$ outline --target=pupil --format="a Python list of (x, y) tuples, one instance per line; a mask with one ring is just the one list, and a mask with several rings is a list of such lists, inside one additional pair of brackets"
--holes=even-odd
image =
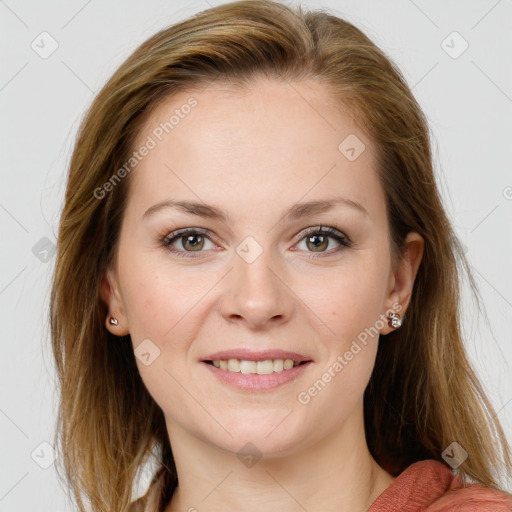
[[(325, 237), (322, 235), (314, 235), (310, 237), (309, 238), (309, 242), (313, 244), (311, 245), (315, 248), (321, 248), (326, 245), (325, 244), (326, 237)], [(312, 241), (316, 239), (316, 242), (312, 242)]]
[(202, 237), (198, 235), (190, 235), (186, 237), (185, 245), (188, 244), (193, 248), (197, 248), (197, 247), (201, 248), (202, 244), (198, 239), (199, 239)]

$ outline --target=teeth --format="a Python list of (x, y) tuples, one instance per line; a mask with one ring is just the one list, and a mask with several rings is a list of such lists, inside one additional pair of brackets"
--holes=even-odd
[[(257, 369), (257, 364), (259, 364), (255, 361), (251, 361), (243, 360), (239, 362), (239, 364), (240, 372), (244, 374), (251, 374), (256, 373)], [(231, 368), (228, 363), (228, 369), (232, 369)]]
[(281, 359), (258, 361), (231, 359), (226, 360), (216, 360), (212, 362), (214, 366), (223, 370), (227, 370), (233, 372), (240, 372), (244, 374), (256, 374), (263, 375), (290, 369), (299, 364), (290, 359)]
[(258, 361), (255, 366), (256, 366), (255, 371), (256, 373), (261, 375), (273, 373), (274, 369), (273, 360), (266, 360), (262, 361)]
[(294, 362), (292, 360), (288, 359), (287, 359), (285, 360), (284, 361), (283, 366), (285, 370), (290, 369), (294, 366)]

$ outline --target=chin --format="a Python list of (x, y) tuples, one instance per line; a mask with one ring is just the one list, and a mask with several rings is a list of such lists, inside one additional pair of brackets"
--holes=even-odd
[(246, 420), (242, 422), (233, 423), (226, 427), (231, 436), (221, 428), (216, 430), (218, 435), (212, 438), (212, 431), (202, 433), (203, 438), (206, 438), (207, 442), (216, 446), (220, 449), (231, 453), (239, 457), (249, 455), (259, 458), (276, 458), (291, 454), (303, 443), (306, 436), (306, 432), (299, 432), (299, 425), (289, 422), (290, 418), (282, 422), (286, 415), (281, 414), (276, 421), (268, 421)]

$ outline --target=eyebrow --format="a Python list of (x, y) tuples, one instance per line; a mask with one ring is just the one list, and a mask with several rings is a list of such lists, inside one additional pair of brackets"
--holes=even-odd
[[(288, 221), (294, 221), (304, 217), (310, 216), (326, 212), (332, 209), (337, 205), (342, 205), (347, 206), (369, 217), (369, 215), (366, 209), (357, 201), (346, 198), (338, 197), (331, 199), (318, 200), (301, 203), (297, 203), (282, 213), (281, 217)], [(169, 199), (158, 203), (152, 206), (143, 214), (142, 218), (145, 219), (162, 210), (168, 208), (175, 208), (200, 217), (209, 218), (222, 221), (227, 222), (228, 216), (227, 212), (217, 207), (205, 203), (185, 200), (180, 201)]]

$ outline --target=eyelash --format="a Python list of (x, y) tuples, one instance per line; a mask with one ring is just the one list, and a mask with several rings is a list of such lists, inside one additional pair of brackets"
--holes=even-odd
[[(324, 255), (331, 255), (354, 245), (350, 238), (333, 227), (317, 226), (312, 228), (308, 228), (299, 234), (300, 237), (297, 243), (301, 242), (304, 238), (316, 235), (328, 235), (328, 238), (334, 238), (341, 246), (328, 252), (320, 253), (310, 253), (309, 258), (314, 259), (324, 257)], [(161, 239), (161, 245), (174, 254), (179, 257), (188, 258), (195, 258), (199, 256), (188, 255), (191, 253), (196, 252), (200, 253), (205, 251), (185, 251), (176, 249), (171, 245), (178, 239), (190, 234), (196, 234), (206, 238), (213, 243), (215, 243), (208, 234), (208, 230), (200, 228), (185, 228), (169, 233)]]

